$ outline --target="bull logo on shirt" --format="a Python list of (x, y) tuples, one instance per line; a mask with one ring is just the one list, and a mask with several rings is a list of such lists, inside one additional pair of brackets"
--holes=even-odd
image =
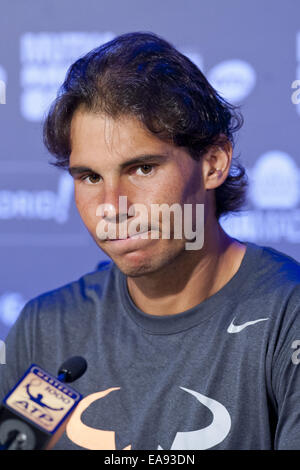
[[(202, 450), (212, 448), (224, 440), (230, 431), (231, 425), (231, 418), (226, 408), (219, 402), (198, 392), (183, 387), (179, 387), (183, 390), (193, 396), (202, 404), (210, 410), (213, 416), (212, 422), (206, 427), (198, 430), (185, 432), (177, 432), (170, 450)], [(102, 398), (116, 390), (120, 390), (120, 387), (115, 387), (89, 395), (80, 402), (74, 412), (67, 426), (66, 431), (68, 438), (76, 444), (84, 448), (92, 450), (116, 450), (115, 431), (107, 431), (90, 427), (84, 424), (81, 419), (83, 413), (95, 401)], [(131, 444), (122, 450), (131, 450)], [(160, 444), (157, 449), (162, 450)]]

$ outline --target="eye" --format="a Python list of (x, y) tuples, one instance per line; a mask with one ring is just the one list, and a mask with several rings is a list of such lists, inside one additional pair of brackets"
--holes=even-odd
[(94, 173), (90, 174), (88, 174), (81, 177), (81, 181), (85, 181), (88, 184), (93, 185), (99, 182), (100, 180), (100, 176)]
[[(137, 169), (136, 174), (144, 176), (151, 174), (152, 170), (154, 169), (154, 165), (148, 164), (144, 164), (137, 167)], [(141, 173), (138, 173), (139, 170), (141, 170)]]

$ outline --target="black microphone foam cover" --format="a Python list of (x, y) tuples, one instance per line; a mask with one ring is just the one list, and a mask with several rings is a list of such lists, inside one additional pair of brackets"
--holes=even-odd
[(76, 380), (82, 376), (85, 372), (87, 368), (87, 363), (85, 359), (83, 357), (79, 356), (73, 356), (65, 361), (60, 367), (58, 371), (58, 375), (63, 374), (65, 374), (65, 382), (72, 382)]

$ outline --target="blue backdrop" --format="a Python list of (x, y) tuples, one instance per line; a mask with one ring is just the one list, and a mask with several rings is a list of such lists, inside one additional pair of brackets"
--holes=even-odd
[(299, 126), (300, 122), (300, 81), (300, 3), (296, 0), (281, 2), (253, 0), (249, 2), (241, 0), (186, 0), (145, 1), (141, 0), (76, 0), (12, 0), (0, 0), (0, 155), (1, 161), (0, 184), (0, 246), (1, 254), (0, 277), (0, 338), (4, 338), (26, 301), (39, 294), (65, 284), (94, 269), (105, 256), (99, 249), (83, 225), (75, 209), (72, 181), (68, 175), (49, 165), (50, 158), (42, 144), (42, 119), (64, 78), (68, 66), (82, 54), (122, 33), (133, 31), (151, 31), (163, 36), (194, 61), (202, 70), (216, 89), (231, 102), (242, 105), (245, 124), (239, 134), (236, 151), (249, 174), (250, 184), (247, 206), (241, 215), (228, 217), (222, 221), (224, 228), (235, 237), (276, 248), (300, 260)]

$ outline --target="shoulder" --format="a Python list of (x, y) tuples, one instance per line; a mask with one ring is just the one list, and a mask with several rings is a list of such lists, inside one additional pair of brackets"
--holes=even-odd
[(270, 325), (272, 332), (280, 332), (281, 337), (289, 336), (292, 330), (297, 330), (300, 334), (300, 263), (292, 257), (280, 251), (268, 246), (261, 246), (247, 242), (247, 249), (249, 249), (248, 256), (251, 260), (248, 273), (249, 285), (246, 296), (246, 303), (250, 305), (253, 312), (261, 312), (272, 319)]
[(300, 264), (297, 260), (290, 256), (282, 252), (271, 247), (266, 246), (262, 246), (262, 255), (264, 264), (269, 266), (285, 277), (292, 282), (300, 283)]
[(273, 335), (277, 335), (278, 331), (288, 330), (292, 323), (299, 324), (300, 316), (300, 263), (289, 255), (268, 246), (261, 246), (247, 241), (247, 249), (242, 262), (240, 269), (238, 289), (233, 292), (233, 300), (243, 319), (243, 312), (247, 312), (247, 317), (252, 316), (248, 319), (265, 318), (269, 318), (267, 330)]
[(265, 288), (266, 292), (269, 289), (273, 290), (277, 289), (289, 292), (295, 289), (298, 290), (300, 283), (300, 263), (292, 257), (274, 248), (267, 246), (260, 246), (253, 243), (247, 242), (247, 249), (249, 257), (251, 260), (251, 266), (252, 274), (261, 285), (261, 288)]
[(87, 312), (97, 298), (99, 301), (104, 295), (109, 283), (113, 283), (114, 279), (116, 266), (112, 261), (104, 261), (99, 263), (96, 270), (84, 274), (79, 278), (56, 288), (45, 292), (29, 300), (23, 309), (22, 314), (24, 319), (28, 316), (32, 317), (39, 312), (39, 317), (43, 317), (49, 313), (62, 312), (66, 314), (70, 311), (74, 315), (83, 311)]

